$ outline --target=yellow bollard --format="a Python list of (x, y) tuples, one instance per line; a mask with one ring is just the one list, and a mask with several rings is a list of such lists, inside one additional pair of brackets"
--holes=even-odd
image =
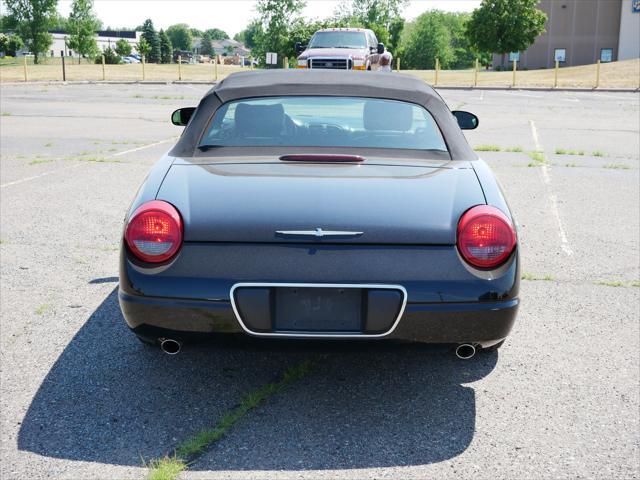
[(214, 81), (218, 82), (218, 61), (217, 56), (214, 61)]
[(557, 88), (558, 86), (558, 79), (559, 61), (557, 60), (555, 60), (554, 82), (554, 88)]
[(143, 55), (141, 56), (142, 74), (142, 79), (144, 82), (145, 78), (145, 56)]
[(178, 55), (178, 80), (180, 81), (182, 80), (181, 71), (181, 55)]
[(23, 63), (24, 77), (24, 81), (26, 82), (28, 81), (27, 72), (27, 60), (26, 55), (23, 55)]
[(477, 87), (478, 81), (479, 62), (479, 61), (476, 57), (475, 61), (474, 78), (474, 87)]
[(602, 61), (598, 60), (596, 66), (596, 80), (594, 88), (599, 88), (600, 80), (600, 68), (601, 62)]
[(101, 56), (102, 64), (102, 80), (104, 81), (106, 80), (105, 69), (105, 56), (103, 55)]
[(516, 60), (513, 60), (513, 72), (512, 83), (512, 87), (515, 87), (516, 83), (516, 78), (517, 64)]
[(288, 69), (289, 68), (289, 64), (288, 57), (284, 57), (283, 62), (283, 67), (284, 69)]
[(396, 69), (399, 73), (400, 71), (401, 64), (400, 60), (400, 57), (398, 57), (396, 61)]
[(439, 58), (436, 58), (435, 61), (435, 80), (434, 85), (436, 86), (438, 85), (439, 73), (440, 65)]

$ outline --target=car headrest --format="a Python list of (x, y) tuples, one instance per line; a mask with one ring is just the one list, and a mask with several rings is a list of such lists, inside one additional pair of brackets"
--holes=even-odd
[(284, 124), (284, 110), (281, 104), (267, 105), (251, 105), (243, 103), (239, 103), (236, 107), (235, 116), (235, 128), (238, 133), (253, 137), (275, 137), (281, 134)]
[(363, 121), (365, 130), (388, 131), (407, 131), (411, 129), (413, 121), (413, 110), (411, 105), (405, 103), (397, 102), (375, 100), (375, 101), (370, 100), (365, 103), (363, 113)]

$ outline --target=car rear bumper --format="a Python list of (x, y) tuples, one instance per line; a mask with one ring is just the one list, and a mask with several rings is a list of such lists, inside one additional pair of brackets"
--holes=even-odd
[[(368, 340), (388, 339), (432, 343), (476, 343), (489, 346), (507, 337), (515, 320), (519, 303), (519, 299), (515, 298), (507, 301), (468, 303), (407, 303), (394, 329), (389, 333), (374, 336), (362, 335), (313, 335), (318, 337), (339, 339), (346, 338)], [(152, 337), (201, 334), (238, 333), (254, 335), (246, 330), (239, 321), (230, 301), (201, 301), (145, 297), (130, 295), (119, 291), (119, 301), (126, 321), (130, 328), (140, 335)], [(301, 339), (309, 336), (299, 335)]]
[[(246, 335), (332, 338), (389, 339), (435, 343), (478, 343), (486, 347), (505, 339), (512, 327), (518, 310), (519, 264), (517, 251), (503, 267), (493, 272), (472, 271), (461, 259), (454, 246), (411, 246), (267, 244), (243, 244), (185, 243), (178, 257), (169, 265), (151, 269), (135, 264), (124, 247), (121, 256), (119, 301), (127, 324), (138, 334), (149, 337), (196, 334), (241, 333)], [(369, 315), (362, 312), (362, 332), (318, 332), (296, 331), (294, 335), (282, 335), (282, 329), (269, 328), (276, 317), (267, 318), (265, 329), (244, 321), (235, 303), (234, 290), (239, 286), (257, 286), (276, 287), (305, 286), (372, 289), (375, 298), (364, 292), (361, 299), (375, 302), (362, 309), (367, 312), (389, 311), (375, 329)], [(396, 306), (384, 307), (385, 289), (403, 293), (392, 300)], [(251, 306), (254, 312), (269, 311), (273, 304), (265, 303), (260, 306)], [(299, 317), (295, 309), (292, 317)], [(323, 314), (321, 318), (334, 318)]]

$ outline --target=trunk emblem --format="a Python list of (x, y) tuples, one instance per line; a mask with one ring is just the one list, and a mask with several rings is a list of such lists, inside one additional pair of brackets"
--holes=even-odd
[(279, 235), (290, 236), (311, 236), (319, 238), (327, 236), (360, 236), (365, 232), (347, 231), (332, 231), (330, 230), (326, 231), (319, 228), (314, 229), (316, 230), (292, 230), (288, 231), (284, 230), (275, 232)]

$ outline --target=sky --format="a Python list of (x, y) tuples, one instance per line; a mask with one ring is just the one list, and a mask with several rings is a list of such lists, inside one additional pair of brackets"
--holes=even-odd
[[(220, 28), (232, 36), (242, 30), (256, 16), (255, 7), (256, 2), (251, 0), (99, 0), (94, 0), (94, 10), (105, 26), (134, 28), (148, 18), (152, 19), (157, 30), (178, 23), (186, 23), (193, 27), (203, 30), (209, 28)], [(480, 0), (412, 0), (404, 11), (403, 16), (410, 20), (427, 10), (434, 9), (449, 11), (470, 12), (480, 4)], [(308, 18), (323, 18), (331, 15), (340, 0), (308, 0), (303, 15)], [(62, 15), (68, 16), (72, 0), (59, 0), (58, 9)]]

